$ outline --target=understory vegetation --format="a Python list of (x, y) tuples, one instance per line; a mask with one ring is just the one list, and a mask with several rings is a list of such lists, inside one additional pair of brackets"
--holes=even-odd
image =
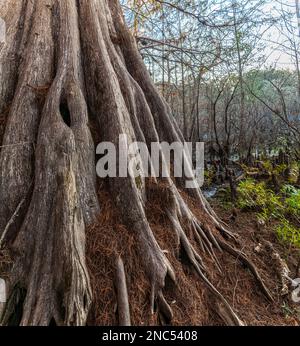
[[(220, 188), (217, 196), (221, 204), (227, 209), (235, 207), (241, 212), (246, 211), (254, 213), (257, 219), (257, 223), (262, 227), (271, 225), (279, 240), (287, 245), (294, 246), (300, 249), (300, 187), (297, 183), (300, 172), (299, 166), (299, 162), (292, 162), (290, 166), (283, 164), (278, 165), (274, 167), (270, 159), (265, 161), (256, 163), (256, 167), (250, 167), (242, 165), (245, 175), (243, 179), (237, 184), (237, 201), (232, 201), (229, 186)], [(211, 182), (213, 178), (214, 171), (206, 171), (205, 176)]]

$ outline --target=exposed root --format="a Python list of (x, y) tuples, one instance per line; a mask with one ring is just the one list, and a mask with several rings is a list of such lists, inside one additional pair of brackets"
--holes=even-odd
[[(226, 325), (230, 320), (230, 324), (239, 325), (243, 325), (243, 323), (238, 317), (226, 300), (222, 295), (212, 284), (204, 274), (206, 269), (202, 259), (198, 253), (189, 241), (185, 233), (180, 224), (178, 218), (174, 216), (171, 212), (167, 212), (168, 215), (173, 225), (174, 229), (177, 233), (181, 243), (190, 262), (196, 271), (200, 278), (205, 284), (210, 291), (215, 297), (219, 302), (217, 305), (221, 310), (221, 305), (223, 308), (222, 313), (218, 313), (223, 320)], [(213, 251), (211, 243), (198, 225), (194, 219), (191, 224), (194, 228), (198, 236), (198, 240), (204, 247), (204, 243), (208, 253), (213, 259), (216, 263), (219, 270), (221, 271), (221, 267), (218, 261), (216, 256)], [(212, 234), (210, 238), (215, 243), (217, 243), (215, 239)]]
[(161, 322), (163, 325), (166, 324), (170, 324), (174, 317), (173, 312), (170, 306), (167, 302), (161, 290), (158, 294), (157, 301), (157, 307), (160, 317)]
[(282, 259), (279, 253), (275, 250), (273, 245), (268, 241), (265, 241), (264, 244), (268, 252), (270, 252), (271, 257), (274, 262), (275, 262), (276, 270), (279, 280), (280, 278), (281, 286), (281, 294), (282, 296), (286, 296), (289, 292), (289, 284), (290, 270), (285, 260)]
[(238, 259), (248, 267), (259, 284), (262, 291), (268, 299), (273, 303), (274, 299), (271, 294), (267, 287), (266, 287), (255, 266), (247, 257), (243, 252), (236, 249), (235, 249), (227, 243), (219, 239), (219, 243), (221, 247), (233, 256)]
[[(273, 300), (272, 296), (266, 287), (252, 262), (241, 252), (236, 250), (220, 237), (214, 235), (207, 221), (207, 217), (205, 218), (206, 224), (201, 225), (197, 219), (193, 214), (178, 192), (174, 185), (172, 185), (169, 192), (173, 195), (173, 208), (167, 207), (166, 213), (172, 224), (177, 236), (178, 241), (183, 248), (191, 264), (194, 268), (199, 276), (204, 282), (211, 292), (220, 303), (216, 303), (219, 316), (223, 319), (224, 323), (239, 325), (243, 325), (243, 323), (238, 317), (226, 300), (220, 293), (211, 283), (204, 273), (207, 271), (203, 260), (196, 249), (190, 242), (181, 224), (185, 224), (185, 230), (191, 229), (196, 240), (199, 245), (201, 250), (209, 255), (215, 263), (221, 273), (222, 268), (214, 251), (214, 248), (221, 253), (224, 250), (245, 264), (253, 274), (267, 298)], [(219, 228), (219, 224), (215, 225), (216, 230)], [(169, 195), (169, 200), (172, 200), (172, 199)]]
[(124, 268), (124, 264), (120, 256), (117, 260), (116, 263), (116, 268), (115, 283), (117, 294), (117, 304), (119, 323), (120, 326), (130, 326), (131, 324), (130, 311), (129, 304), (127, 287), (125, 270)]

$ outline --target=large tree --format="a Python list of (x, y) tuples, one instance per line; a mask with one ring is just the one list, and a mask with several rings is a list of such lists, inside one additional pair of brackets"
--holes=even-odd
[[(151, 142), (175, 142), (183, 139), (167, 104), (157, 91), (144, 65), (134, 40), (126, 26), (118, 0), (5, 0), (0, 3), (0, 15), (7, 24), (6, 44), (0, 50), (1, 63), (0, 114), (5, 114), (5, 132), (1, 135), (0, 180), (0, 225), (1, 247), (9, 251), (13, 263), (8, 274), (9, 299), (4, 313), (3, 324), (16, 323), (23, 325), (85, 325), (93, 298), (86, 260), (85, 231), (97, 219), (104, 201), (97, 195), (94, 146), (97, 139), (118, 144), (119, 134), (127, 134), (131, 141), (143, 141), (150, 147)], [(177, 243), (185, 255), (185, 262), (191, 266), (214, 298), (211, 307), (226, 324), (243, 324), (229, 304), (209, 280), (210, 272), (203, 259), (209, 257), (214, 261), (216, 270), (220, 269), (219, 255), (223, 250), (238, 258), (249, 267), (266, 295), (271, 298), (254, 266), (243, 253), (234, 248), (234, 238), (217, 217), (198, 189), (188, 190), (200, 211), (196, 218), (179, 188), (184, 182), (167, 179), (151, 182), (130, 177), (109, 179), (109, 192), (128, 233), (133, 237), (134, 255), (142, 266), (144, 275), (149, 284), (149, 313), (155, 309), (160, 312), (161, 320), (170, 323), (174, 315), (164, 295), (166, 279), (175, 284), (177, 268), (168, 260), (168, 252), (174, 254), (174, 249), (161, 249), (148, 221), (146, 206), (154, 185), (161, 196), (160, 200)], [(130, 324), (125, 273), (130, 276), (116, 250), (111, 259), (116, 262), (119, 324)]]

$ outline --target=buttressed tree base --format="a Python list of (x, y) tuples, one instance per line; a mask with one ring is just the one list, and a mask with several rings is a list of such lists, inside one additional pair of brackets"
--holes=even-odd
[[(93, 303), (98, 301), (90, 281), (94, 271), (87, 265), (86, 232), (91, 233), (92, 226), (98, 222), (98, 239), (101, 243), (101, 213), (105, 211), (106, 198), (110, 198), (123, 227), (118, 228), (120, 239), (130, 239), (132, 252), (125, 252), (129, 244), (124, 243), (122, 254), (115, 249), (110, 252), (110, 258), (116, 270), (110, 273), (116, 294), (115, 301), (119, 324), (141, 323), (130, 311), (131, 306), (141, 304), (140, 300), (130, 301), (132, 285), (134, 280), (127, 264), (132, 255), (142, 268), (142, 273), (137, 279), (147, 283), (147, 300), (143, 303), (152, 324), (172, 324), (177, 318), (176, 302), (171, 300), (175, 294), (178, 300), (187, 283), (178, 277), (183, 267), (192, 274), (187, 276), (192, 283), (199, 282), (206, 293), (191, 298), (217, 316), (220, 324), (243, 325), (235, 310), (210, 281), (214, 271), (222, 271), (222, 263), (217, 259), (224, 253), (234, 256), (248, 267), (268, 299), (272, 298), (255, 267), (240, 250), (236, 238), (217, 217), (198, 188), (183, 193), (184, 180), (155, 179), (114, 178), (104, 182), (107, 186), (107, 193), (99, 193), (95, 169), (95, 146), (98, 141), (108, 141), (118, 145), (119, 135), (126, 134), (131, 141), (145, 142), (150, 148), (151, 142), (167, 142), (184, 141), (165, 100), (161, 97), (149, 75), (137, 48), (135, 40), (126, 26), (118, 0), (9, 0), (1, 3), (0, 14), (7, 24), (6, 44), (0, 51), (2, 65), (0, 91), (0, 114), (5, 114), (5, 131), (1, 134), (0, 177), (0, 227), (1, 247), (8, 252), (12, 262), (8, 274), (8, 300), (2, 320), (2, 324), (37, 325), (86, 325)], [(163, 248), (159, 243), (149, 221), (148, 205), (158, 203), (171, 240), (169, 248)], [(187, 201), (190, 197), (198, 208), (197, 216)], [(196, 323), (203, 324), (200, 313)], [(206, 302), (200, 301), (200, 297), (206, 297)]]

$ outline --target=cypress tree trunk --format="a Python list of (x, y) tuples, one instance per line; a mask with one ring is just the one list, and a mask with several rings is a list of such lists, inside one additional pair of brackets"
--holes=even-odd
[[(10, 324), (15, 317), (17, 308), (21, 306), (17, 323), (21, 325), (48, 325), (53, 322), (59, 325), (85, 325), (93, 298), (86, 262), (85, 243), (85, 231), (101, 211), (102, 202), (96, 194), (95, 144), (90, 131), (90, 123), (95, 124), (97, 135), (103, 141), (109, 141), (118, 145), (119, 134), (127, 134), (131, 141), (143, 141), (150, 147), (151, 142), (166, 142), (182, 141), (183, 137), (174, 121), (167, 104), (157, 91), (144, 65), (134, 40), (124, 22), (120, 5), (117, 0), (7, 0), (0, 3), (0, 15), (7, 23), (7, 41), (0, 51), (2, 65), (0, 91), (0, 114), (5, 114), (5, 131), (1, 137), (0, 172), (0, 246), (9, 250), (13, 260), (8, 282), (9, 299), (3, 317), (3, 324)], [(229, 244), (235, 238), (224, 227), (203, 197), (199, 189), (191, 192), (201, 210), (202, 220), (195, 217), (178, 189), (170, 179), (165, 179), (165, 188), (162, 192), (168, 201), (164, 207), (173, 231), (185, 253), (189, 263), (215, 299), (212, 309), (216, 311), (225, 324), (242, 325), (241, 321), (226, 300), (209, 281), (209, 274), (201, 255), (209, 255), (215, 263), (216, 271), (219, 266), (216, 253), (226, 251), (248, 265), (266, 295), (271, 298), (256, 269), (246, 256)], [(151, 288), (149, 304), (149, 312), (156, 307), (167, 322), (171, 322), (174, 313), (164, 296), (166, 277), (176, 283), (176, 271), (157, 242), (147, 219), (145, 208), (147, 185), (144, 179), (140, 184), (130, 177), (110, 179), (109, 184), (110, 193), (128, 230), (134, 235), (134, 245)], [(119, 298), (121, 310), (123, 305), (126, 310), (118, 313), (129, 321), (127, 297)], [(127, 292), (126, 285), (123, 278), (118, 293)], [(192, 245), (191, 236), (197, 240), (198, 246)], [(122, 270), (118, 276), (124, 278), (126, 271)]]

